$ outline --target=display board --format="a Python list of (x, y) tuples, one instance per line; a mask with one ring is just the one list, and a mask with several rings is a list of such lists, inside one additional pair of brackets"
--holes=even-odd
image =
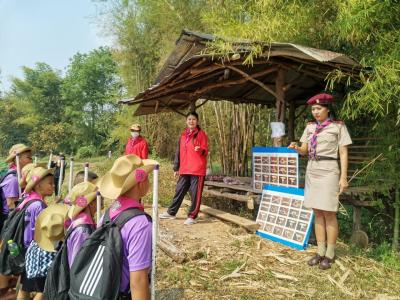
[(304, 190), (299, 188), (294, 188), (271, 186), (264, 186), (257, 218), (256, 222), (260, 225), (260, 229), (255, 233), (260, 236), (289, 246), (298, 249), (305, 249), (307, 246), (313, 218), (313, 213), (312, 209), (305, 208), (303, 204), (304, 200)]
[(297, 152), (291, 149), (287, 149), (286, 147), (253, 147), (252, 151), (253, 157), (253, 188), (256, 190), (261, 191), (264, 185), (272, 185), (289, 187), (293, 187), (297, 188), (299, 185), (299, 157)]

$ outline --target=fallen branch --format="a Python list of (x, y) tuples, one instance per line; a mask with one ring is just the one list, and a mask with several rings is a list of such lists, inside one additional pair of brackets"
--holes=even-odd
[(159, 238), (158, 242), (157, 240), (157, 245), (161, 250), (175, 261), (179, 263), (183, 263), (186, 259), (186, 253), (185, 253), (179, 249), (169, 241), (161, 238)]

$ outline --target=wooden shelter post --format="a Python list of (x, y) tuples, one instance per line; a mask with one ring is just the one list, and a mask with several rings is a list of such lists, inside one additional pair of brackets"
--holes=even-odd
[(289, 102), (289, 106), (288, 125), (288, 138), (289, 142), (290, 142), (294, 141), (295, 135), (295, 112), (296, 108), (295, 101), (293, 101), (293, 100)]
[[(284, 122), (285, 120), (285, 107), (286, 109), (285, 97), (284, 84), (285, 84), (284, 80), (285, 72), (282, 68), (280, 68), (277, 73), (277, 75), (275, 83), (276, 105), (276, 122)], [(275, 137), (277, 138), (273, 138), (273, 145), (274, 147), (278, 147), (282, 146), (282, 137)]]

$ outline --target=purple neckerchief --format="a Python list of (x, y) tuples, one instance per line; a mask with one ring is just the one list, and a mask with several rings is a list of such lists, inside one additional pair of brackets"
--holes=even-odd
[(188, 127), (185, 131), (185, 144), (188, 144), (192, 136), (194, 136), (199, 131), (197, 127), (191, 131), (190, 130)]
[(17, 209), (20, 210), (30, 201), (33, 200), (39, 200), (46, 204), (46, 205), (48, 204), (44, 201), (42, 196), (36, 192), (34, 191), (30, 191), (32, 192), (28, 193), (26, 198), (18, 205)]
[(9, 170), (17, 170), (17, 167), (15, 163), (11, 163), (9, 166)]
[(332, 120), (328, 119), (322, 123), (316, 123), (316, 129), (311, 139), (309, 150), (309, 158), (314, 159), (318, 158), (317, 157), (317, 153), (316, 151), (317, 145), (317, 135), (326, 127), (332, 123)]

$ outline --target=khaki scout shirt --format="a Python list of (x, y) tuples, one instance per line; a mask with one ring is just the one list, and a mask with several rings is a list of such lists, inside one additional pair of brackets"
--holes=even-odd
[[(334, 121), (334, 122), (325, 127), (317, 136), (317, 141), (316, 156), (323, 156), (335, 158), (338, 158), (338, 150), (339, 146), (346, 146), (352, 144), (352, 141), (346, 126), (343, 122), (339, 121)], [(311, 122), (307, 124), (300, 140), (301, 143), (307, 143), (310, 148), (311, 139), (316, 129), (316, 122)]]

